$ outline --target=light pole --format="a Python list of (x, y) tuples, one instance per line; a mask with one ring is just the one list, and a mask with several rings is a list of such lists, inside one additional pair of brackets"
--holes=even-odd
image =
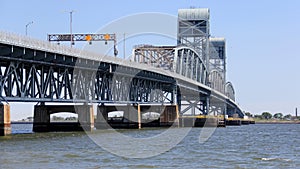
[(124, 36), (123, 39), (124, 37), (123, 42), (123, 55), (124, 59), (123, 57), (124, 61), (126, 57), (125, 49), (126, 51), (125, 47), (126, 49), (125, 40), (125, 33), (122, 35)]
[(71, 48), (72, 46), (73, 45), (74, 45), (73, 37), (72, 30), (72, 16), (73, 12), (76, 12), (73, 10), (69, 11), (65, 11), (68, 12), (70, 15), (70, 36), (71, 40), (70, 38), (71, 42)]
[(28, 26), (31, 24), (33, 24), (33, 21), (32, 21), (28, 23), (27, 23), (25, 27), (25, 34), (27, 37), (28, 31)]

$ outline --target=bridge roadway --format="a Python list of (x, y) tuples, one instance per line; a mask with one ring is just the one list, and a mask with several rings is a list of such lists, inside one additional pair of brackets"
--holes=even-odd
[[(3, 102), (37, 102), (41, 103), (42, 108), (36, 108), (35, 115), (42, 114), (41, 111), (46, 102), (92, 103), (98, 103), (102, 106), (116, 104), (121, 104), (132, 105), (141, 113), (143, 105), (147, 106), (152, 105), (159, 105), (170, 106), (170, 110), (166, 110), (164, 113), (170, 113), (171, 110), (175, 110), (175, 115), (170, 115), (171, 119), (164, 117), (166, 122), (173, 122), (181, 116), (189, 109), (193, 112), (192, 108), (201, 110), (201, 114), (225, 115), (228, 114), (238, 114), (241, 119), (244, 115), (241, 109), (235, 101), (224, 94), (212, 88), (193, 79), (184, 76), (172, 71), (114, 57), (97, 54), (86, 51), (55, 44), (9, 33), (4, 32), (0, 32), (0, 96)], [(135, 117), (131, 120), (138, 122), (140, 128), (141, 118), (139, 114), (138, 117)], [(105, 121), (107, 119), (107, 112), (101, 112)], [(213, 112), (213, 107), (217, 107), (219, 112)], [(8, 123), (9, 117), (6, 118), (3, 123)], [(2, 112), (6, 112), (6, 108), (2, 106)], [(44, 117), (38, 117), (45, 123)], [(84, 119), (90, 118), (91, 114), (90, 115)], [(131, 119), (131, 115), (126, 115)], [(45, 121), (49, 121), (48, 116)], [(86, 123), (94, 123), (90, 121)], [(52, 113), (47, 112), (48, 115)]]

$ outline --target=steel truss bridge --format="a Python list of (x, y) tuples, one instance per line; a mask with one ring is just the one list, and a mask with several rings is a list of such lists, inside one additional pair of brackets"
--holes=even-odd
[(187, 114), (195, 115), (199, 114), (210, 115), (227, 115), (231, 116), (235, 114), (242, 118), (244, 115), (241, 109), (235, 101), (235, 93), (232, 83), (226, 82), (225, 43), (224, 38), (210, 38), (209, 31), (209, 9), (183, 9), (179, 11), (178, 28), (178, 46), (163, 46), (141, 45), (134, 47), (131, 60), (125, 60), (115, 57), (110, 57), (60, 45), (4, 32), (0, 32), (0, 100), (8, 102), (61, 102), (72, 103), (77, 102), (81, 103), (116, 104), (148, 104), (179, 105), (180, 114), (183, 116)]

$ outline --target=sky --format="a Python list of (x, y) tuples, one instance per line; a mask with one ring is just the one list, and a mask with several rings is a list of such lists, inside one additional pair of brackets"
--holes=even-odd
[[(74, 10), (73, 17), (73, 33), (91, 33), (96, 32), (111, 22), (134, 14), (151, 12), (160, 13), (177, 16), (178, 9), (194, 7), (199, 8), (210, 8), (210, 32), (211, 36), (226, 38), (227, 70), (227, 80), (232, 82), (235, 89), (237, 102), (244, 110), (256, 114), (260, 114), (265, 111), (269, 111), (273, 114), (279, 112), (286, 114), (294, 114), (296, 106), (300, 109), (300, 91), (299, 86), (300, 82), (299, 69), (300, 57), (299, 42), (300, 36), (299, 32), (300, 28), (300, 1), (294, 0), (279, 1), (269, 0), (253, 0), (249, 1), (233, 0), (163, 0), (121, 0), (123, 1), (111, 0), (107, 1), (103, 0), (53, 0), (49, 1), (31, 0), (0, 0), (0, 31), (5, 31), (25, 35), (25, 25), (32, 21), (34, 22), (28, 26), (28, 36), (43, 40), (47, 40), (47, 34), (56, 33), (69, 33), (69, 15), (68, 11)], [(11, 109), (12, 119), (26, 118), (32, 114), (32, 104), (11, 104)], [(165, 40), (166, 45), (173, 45), (171, 41)], [(146, 43), (151, 43), (155, 45), (162, 45), (155, 41)], [(177, 25), (166, 23), (175, 29)], [(126, 46), (129, 48), (133, 41)], [(126, 33), (120, 30), (119, 34)]]

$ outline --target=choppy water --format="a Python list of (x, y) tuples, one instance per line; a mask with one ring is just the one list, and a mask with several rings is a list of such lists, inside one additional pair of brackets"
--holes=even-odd
[[(86, 168), (299, 168), (300, 164), (300, 125), (294, 124), (259, 124), (236, 127), (217, 128), (207, 142), (199, 144), (199, 134), (202, 128), (193, 128), (185, 138), (176, 146), (170, 150), (160, 155), (148, 158), (136, 159), (121, 157), (110, 153), (100, 147), (96, 144), (83, 132), (55, 133), (31, 133), (31, 125), (13, 125), (13, 136), (0, 137), (0, 168)], [(166, 129), (156, 129), (152, 130), (146, 129), (140, 130), (119, 130), (122, 134), (138, 137), (148, 137), (164, 131)], [(95, 134), (106, 136), (104, 132), (100, 132)], [(180, 133), (181, 128), (175, 128), (178, 132)], [(28, 133), (26, 134), (15, 134), (17, 133)], [(163, 147), (156, 147), (159, 149)]]

